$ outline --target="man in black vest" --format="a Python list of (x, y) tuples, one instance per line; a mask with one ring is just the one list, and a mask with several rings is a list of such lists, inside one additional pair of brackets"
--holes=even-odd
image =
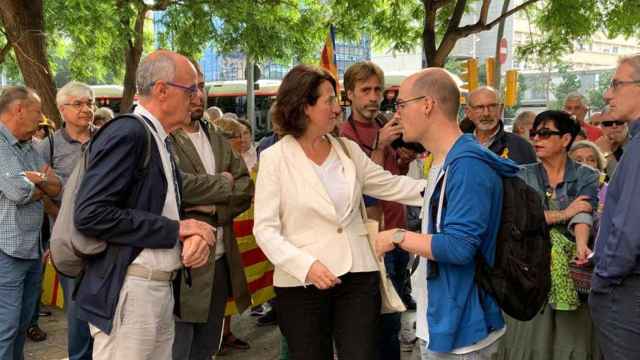
[(464, 112), (474, 125), (473, 133), (480, 144), (488, 148), (496, 154), (504, 158), (508, 158), (521, 165), (536, 162), (536, 156), (532, 146), (528, 141), (517, 135), (504, 131), (504, 125), (500, 117), (503, 105), (499, 103), (496, 91), (492, 87), (485, 86), (476, 89), (469, 93), (468, 102)]

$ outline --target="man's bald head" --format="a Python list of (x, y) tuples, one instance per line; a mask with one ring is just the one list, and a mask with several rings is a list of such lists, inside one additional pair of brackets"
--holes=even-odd
[(469, 99), (469, 105), (472, 106), (474, 105), (474, 100), (483, 95), (488, 96), (490, 96), (495, 99), (495, 102), (498, 102), (498, 95), (496, 91), (493, 87), (487, 86), (482, 86), (477, 88), (470, 92), (468, 97)]
[(407, 84), (413, 96), (421, 96), (423, 95), (433, 97), (444, 115), (450, 120), (457, 121), (457, 117), (460, 104), (460, 92), (456, 83), (452, 76), (447, 70), (440, 68), (429, 68), (413, 75), (407, 79)]
[(144, 57), (140, 63), (137, 73), (136, 80), (138, 93), (142, 96), (146, 96), (150, 95), (151, 89), (155, 83), (160, 80), (167, 82), (171, 82), (175, 81), (177, 72), (186, 68), (193, 69), (194, 73), (196, 71), (192, 63), (184, 56), (174, 52), (166, 50), (157, 50)]

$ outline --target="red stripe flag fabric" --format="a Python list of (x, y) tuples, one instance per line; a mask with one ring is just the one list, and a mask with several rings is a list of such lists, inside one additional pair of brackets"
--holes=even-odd
[(338, 71), (336, 57), (335, 48), (335, 27), (332, 25), (330, 25), (329, 33), (325, 42), (324, 46), (322, 50), (320, 61), (320, 66), (330, 72), (338, 82)]

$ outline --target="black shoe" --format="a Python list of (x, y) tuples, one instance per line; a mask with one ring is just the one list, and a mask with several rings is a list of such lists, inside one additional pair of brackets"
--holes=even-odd
[(264, 315), (258, 318), (256, 322), (258, 327), (259, 326), (263, 326), (276, 325), (277, 321), (276, 320), (276, 314), (275, 310), (272, 309), (269, 311)]
[(35, 326), (30, 326), (27, 331), (27, 336), (31, 341), (35, 342), (39, 342), (43, 341), (47, 339), (47, 333), (42, 330), (38, 325), (33, 325)]

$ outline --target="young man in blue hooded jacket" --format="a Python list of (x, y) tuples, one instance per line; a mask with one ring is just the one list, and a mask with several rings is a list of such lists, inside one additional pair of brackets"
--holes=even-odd
[(376, 241), (376, 251), (381, 255), (397, 246), (419, 256), (420, 261), (416, 275), (423, 287), (414, 290), (417, 294), (417, 336), (421, 339), (423, 359), (489, 359), (497, 351), (499, 340), (506, 330), (500, 309), (492, 296), (480, 289), (474, 281), (475, 257), (479, 251), (492, 266), (495, 258), (496, 238), (499, 229), (503, 197), (502, 178), (516, 176), (519, 169), (512, 161), (501, 158), (479, 145), (471, 135), (462, 135), (457, 122), (460, 94), (456, 83), (446, 70), (433, 68), (424, 70), (409, 77), (401, 84), (397, 104), (397, 116), (403, 128), (403, 139), (408, 142), (419, 142), (434, 155), (422, 215), (422, 234), (395, 229), (381, 232)]

